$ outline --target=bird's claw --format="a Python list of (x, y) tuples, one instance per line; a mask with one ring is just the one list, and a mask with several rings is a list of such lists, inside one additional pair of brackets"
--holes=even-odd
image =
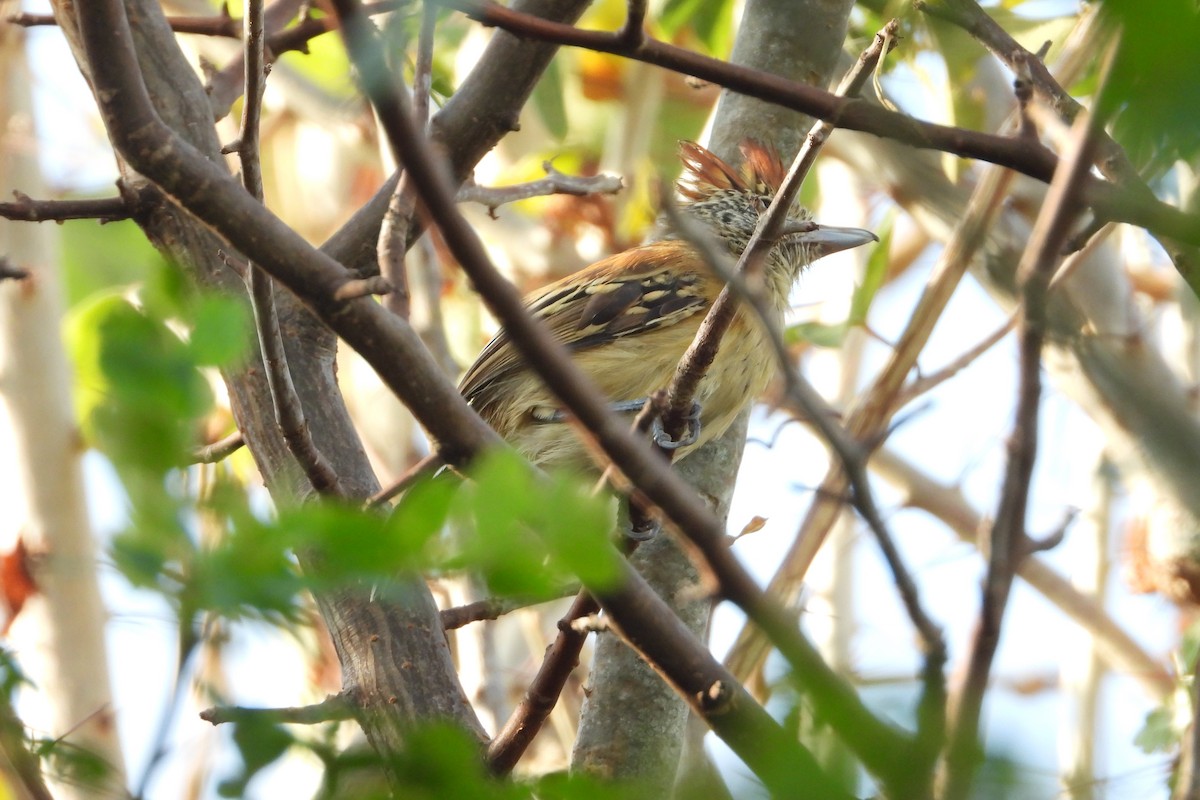
[(648, 541), (657, 537), (663, 528), (661, 524), (656, 518), (649, 518), (644, 520), (632, 522), (627, 531), (626, 537), (629, 541), (640, 543)]
[(681, 439), (675, 440), (663, 429), (660, 417), (655, 419), (651, 428), (651, 438), (657, 446), (665, 450), (675, 450), (693, 445), (698, 440), (701, 429), (701, 407), (699, 403), (693, 400), (691, 408), (686, 418), (687, 426)]

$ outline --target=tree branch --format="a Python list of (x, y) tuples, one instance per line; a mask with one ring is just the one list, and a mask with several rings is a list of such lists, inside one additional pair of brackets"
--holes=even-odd
[(54, 221), (59, 222), (75, 219), (96, 219), (102, 222), (117, 221), (128, 219), (131, 215), (124, 198), (120, 197), (93, 199), (61, 200), (36, 200), (21, 192), (14, 190), (15, 202), (0, 202), (0, 218), (31, 222)]
[(227, 723), (248, 721), (310, 725), (345, 720), (354, 719), (354, 706), (346, 696), (339, 694), (329, 696), (319, 703), (299, 707), (261, 708), (234, 706), (215, 706), (199, 712), (199, 717), (215, 726)]
[(1018, 399), (1000, 502), (990, 534), (989, 558), (978, 625), (971, 648), (966, 674), (957, 698), (947, 755), (943, 797), (947, 800), (960, 800), (968, 795), (978, 759), (978, 727), (992, 662), (998, 646), (1003, 618), (1014, 575), (1025, 551), (1025, 522), (1029, 488), (1037, 447), (1037, 417), (1041, 396), (1041, 353), (1046, 334), (1048, 291), (1052, 274), (1080, 209), (1079, 194), (1094, 156), (1096, 120), (1090, 116), (1077, 119), (1069, 151), (1050, 187), (1018, 270), (1024, 281), (1021, 325)]

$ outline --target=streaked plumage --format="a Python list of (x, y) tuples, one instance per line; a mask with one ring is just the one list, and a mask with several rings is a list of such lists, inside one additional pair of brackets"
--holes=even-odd
[[(677, 362), (694, 337), (702, 318), (723, 288), (690, 245), (673, 239), (640, 246), (607, 258), (542, 289), (528, 298), (529, 311), (547, 323), (554, 336), (575, 353), (575, 360), (612, 402), (640, 400), (668, 384)], [(572, 426), (552, 421), (559, 404), (524, 363), (502, 329), (484, 349), (462, 380), (459, 390), (500, 435), (537, 465), (587, 469), (595, 467)], [(773, 151), (748, 141), (742, 148), (746, 163), (739, 172), (697, 144), (683, 143), (681, 153), (685, 169), (679, 183), (684, 211), (712, 227), (734, 257), (739, 256), (784, 176), (784, 167)], [(699, 441), (677, 452), (679, 458), (725, 431), (741, 408), (764, 390), (774, 369), (770, 349), (757, 325), (739, 310), (696, 397), (702, 409)], [(766, 266), (767, 288), (777, 312), (783, 314), (790, 288), (804, 265), (833, 250), (807, 234), (787, 237), (773, 249)], [(807, 221), (807, 213), (797, 208), (789, 219)], [(863, 243), (868, 232), (856, 231)]]

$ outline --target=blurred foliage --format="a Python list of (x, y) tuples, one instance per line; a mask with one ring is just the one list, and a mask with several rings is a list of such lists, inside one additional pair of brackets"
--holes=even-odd
[(465, 485), (456, 504), (456, 517), (460, 524), (461, 554), (449, 563), (479, 571), (494, 594), (553, 598), (573, 574), (585, 583), (599, 587), (611, 585), (618, 575), (617, 553), (607, 545), (614, 523), (613, 506), (606, 496), (595, 496), (579, 477), (564, 473), (541, 479), (512, 451), (503, 450), (485, 455), (469, 470), (470, 482)]
[(1100, 113), (1115, 113), (1114, 133), (1136, 165), (1146, 165), (1152, 158), (1164, 164), (1177, 159), (1189, 160), (1200, 153), (1200, 12), (1194, 0), (1158, 0), (1151, 8), (1137, 0), (1103, 0), (1101, 7), (1102, 19), (1119, 32), (1120, 41), (1106, 94), (1109, 106)]
[(242, 766), (237, 775), (220, 782), (217, 792), (223, 797), (240, 797), (245, 794), (250, 780), (260, 771), (282, 757), (294, 743), (294, 739), (284, 727), (259, 717), (251, 717), (237, 720), (233, 726), (232, 740), (241, 755)]
[[(286, 728), (269, 721), (250, 718), (238, 722), (233, 738), (242, 755), (242, 764), (235, 775), (221, 782), (219, 790), (223, 797), (245, 796), (252, 778), (294, 748), (308, 749), (326, 764), (325, 786), (317, 798), (353, 796), (362, 800), (402, 797), (408, 800), (463, 798), (483, 800), (612, 800), (616, 798), (642, 796), (635, 785), (603, 781), (593, 777), (555, 772), (533, 779), (510, 779), (493, 777), (484, 767), (479, 743), (459, 727), (433, 721), (414, 726), (406, 735), (403, 749), (384, 765), (371, 750), (360, 748), (343, 749), (291, 735)], [(390, 791), (361, 775), (383, 765), (394, 780)]]
[(89, 220), (71, 220), (60, 225), (61, 260), (68, 303), (71, 307), (101, 291), (127, 285), (142, 279), (146, 275), (166, 268), (166, 263), (161, 255), (148, 241), (136, 223), (130, 220), (102, 224)]

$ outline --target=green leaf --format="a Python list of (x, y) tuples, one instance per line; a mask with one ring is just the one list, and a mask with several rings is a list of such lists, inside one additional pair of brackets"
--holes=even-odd
[(72, 306), (95, 294), (142, 280), (156, 269), (167, 268), (166, 260), (149, 243), (139, 227), (131, 220), (102, 224), (89, 220), (66, 221), (61, 226), (62, 265), (64, 270), (68, 304)]
[(551, 597), (561, 581), (548, 570), (546, 547), (534, 533), (530, 523), (536, 516), (540, 498), (535, 490), (533, 474), (528, 465), (512, 451), (498, 450), (484, 456), (471, 466), (469, 484), (464, 487), (459, 512), (461, 547), (461, 566), (479, 571), (489, 587), (495, 594), (511, 596)]
[(728, 0), (668, 0), (658, 20), (658, 24), (666, 38), (675, 38), (682, 28), (689, 26), (707, 49), (709, 54), (724, 54), (728, 52), (732, 36), (732, 3)]
[(1172, 711), (1166, 707), (1161, 707), (1148, 712), (1144, 725), (1134, 738), (1134, 743), (1148, 754), (1159, 752), (1172, 752), (1178, 745), (1180, 740), (1181, 732), (1176, 728)]
[(39, 739), (34, 742), (34, 753), (48, 762), (51, 773), (57, 781), (75, 787), (78, 791), (89, 787), (97, 791), (107, 782), (113, 768), (100, 755), (77, 744), (59, 739)]
[(1153, 159), (1166, 164), (1178, 158), (1187, 160), (1200, 152), (1200, 43), (1200, 9), (1193, 0), (1157, 0), (1150, 11), (1142, 0), (1103, 0), (1100, 19), (1111, 28), (1120, 31), (1120, 43), (1106, 92), (1107, 108), (1101, 111), (1117, 112), (1113, 130), (1116, 137), (1127, 149), (1135, 165), (1141, 166)]
[(213, 549), (199, 549), (189, 565), (187, 584), (181, 594), (185, 608), (196, 611), (205, 610), (229, 619), (260, 618), (281, 624), (299, 622), (305, 614), (299, 596), (305, 585), (290, 555), (286, 539), (277, 528), (252, 530), (242, 527), (226, 533)]
[(236, 298), (218, 295), (208, 294), (201, 297), (195, 305), (191, 315), (193, 325), (189, 341), (190, 351), (195, 362), (200, 365), (220, 367), (234, 363), (243, 356), (254, 337), (250, 311), (244, 302)]
[(234, 722), (233, 741), (242, 756), (243, 767), (237, 776), (221, 782), (218, 787), (218, 794), (223, 797), (241, 797), (245, 795), (248, 784), (255, 775), (281, 757), (294, 743), (293, 738), (282, 726), (254, 716)]
[(375, 581), (385, 581), (404, 571), (417, 568), (422, 564), (410, 547), (406, 547), (402, 533), (391, 526), (382, 514), (331, 502), (314, 502), (285, 510), (274, 524), (283, 534), (294, 549), (311, 551), (321, 560), (320, 585), (329, 588)]
[(538, 508), (539, 529), (548, 544), (553, 562), (563, 570), (574, 574), (586, 585), (597, 588), (612, 586), (618, 580), (620, 573), (619, 557), (610, 542), (615, 516), (611, 501), (605, 496), (593, 495), (590, 485), (583, 483), (575, 473), (558, 473), (549, 476), (552, 484), (548, 492), (543, 492), (543, 501)]
[(558, 60), (554, 59), (550, 63), (534, 89), (531, 98), (534, 109), (550, 134), (558, 141), (562, 141), (568, 133), (568, 122), (564, 97), (564, 89), (562, 69)]
[(471, 483), (464, 488), (459, 513), (462, 524), (461, 566), (478, 570), (496, 594), (552, 598), (569, 574), (591, 585), (608, 586), (619, 576), (618, 558), (608, 539), (614, 525), (614, 514), (608, 498), (591, 496), (591, 488), (576, 475), (564, 473), (543, 477), (536, 474), (512, 451), (497, 451), (482, 458), (470, 471)]
[(213, 399), (207, 382), (198, 369), (187, 346), (159, 319), (152, 318), (121, 296), (110, 292), (79, 305), (66, 322), (66, 339), (78, 376), (77, 409), (85, 435), (94, 436), (102, 449), (121, 467), (145, 469), (161, 473), (180, 463), (192, 443), (194, 423), (208, 411)]
[(528, 790), (520, 785), (491, 776), (483, 765), (483, 750), (479, 741), (460, 728), (447, 723), (426, 723), (406, 732), (402, 749), (389, 763), (389, 772), (395, 777), (394, 796), (410, 800), (442, 800), (446, 798), (471, 798), (475, 800), (526, 800), (530, 797)]
[(862, 279), (857, 286), (853, 295), (847, 324), (851, 326), (865, 325), (871, 304), (884, 282), (887, 272), (894, 216), (890, 214), (878, 231), (879, 243), (873, 247), (867, 261)]

